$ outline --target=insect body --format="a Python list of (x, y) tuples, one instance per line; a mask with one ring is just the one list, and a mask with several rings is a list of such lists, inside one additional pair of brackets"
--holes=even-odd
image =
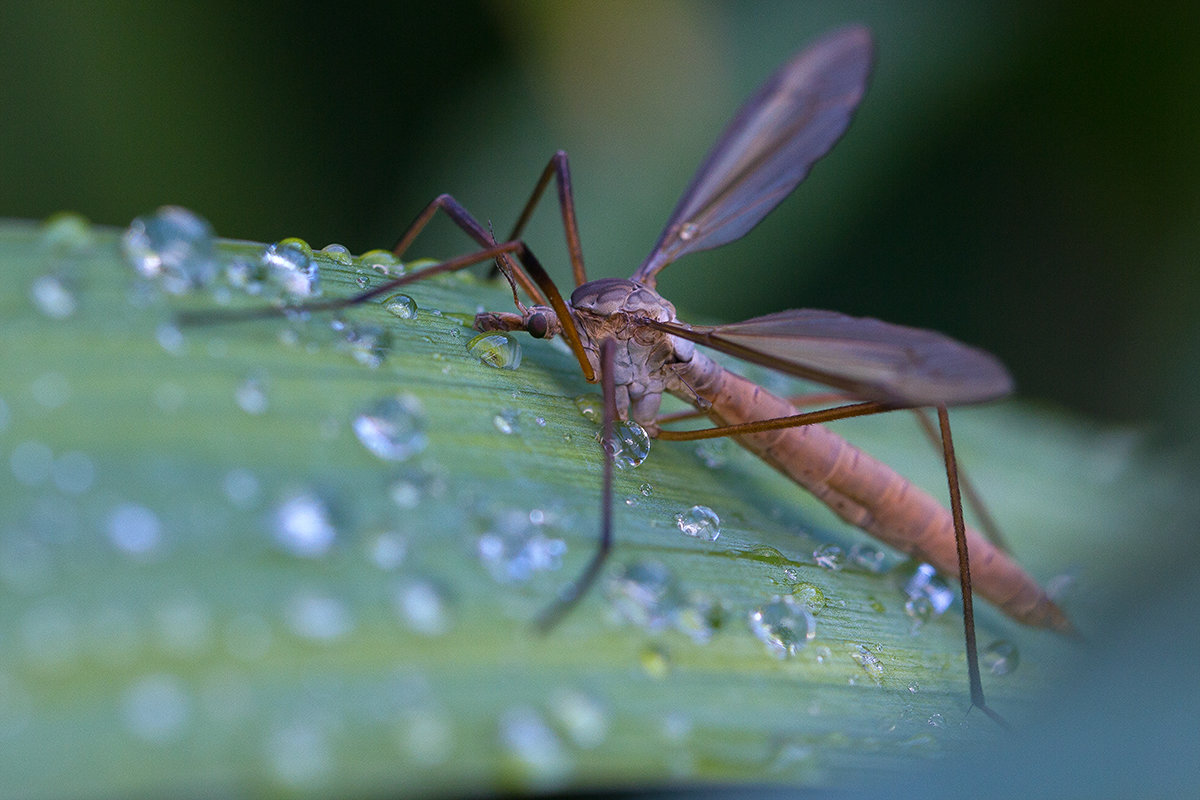
[[(865, 91), (872, 60), (871, 36), (863, 27), (851, 27), (829, 33), (781, 67), (741, 108), (696, 173), (647, 258), (629, 279), (586, 280), (566, 154), (560, 151), (550, 160), (509, 237), (500, 243), (449, 195), (438, 196), (417, 217), (393, 249), (399, 257), (436, 213), (441, 210), (484, 249), (395, 279), (353, 298), (307, 305), (313, 311), (361, 303), (428, 276), (493, 259), (512, 286), (518, 311), (478, 313), (474, 324), (481, 330), (523, 330), (540, 339), (563, 335), (588, 382), (600, 381), (605, 399), (603, 442), (610, 442), (616, 418), (632, 418), (659, 438), (680, 440), (727, 435), (816, 495), (842, 518), (903, 551), (961, 577), (972, 701), (986, 712), (975, 651), (971, 590), (973, 585), (1004, 612), (1023, 623), (1068, 631), (1069, 621), (1032, 578), (1005, 553), (963, 524), (957, 472), (946, 407), (998, 398), (1011, 392), (1011, 378), (996, 358), (938, 333), (825, 311), (791, 310), (728, 325), (699, 328), (678, 322), (673, 305), (655, 291), (657, 272), (688, 253), (720, 246), (745, 234), (786, 197), (844, 132)], [(898, 409), (936, 407), (951, 497), (949, 510), (886, 466), (816, 423)], [(520, 235), (551, 179), (555, 181), (576, 288), (567, 303)], [(833, 387), (858, 402), (807, 413), (717, 363), (695, 344)], [(540, 620), (548, 627), (576, 604), (597, 576), (612, 545), (612, 454), (606, 451), (599, 547), (579, 579), (568, 587)], [(659, 407), (663, 392), (674, 394), (709, 416), (717, 427), (698, 432), (661, 429)], [(528, 307), (517, 298), (520, 289), (534, 301)]]

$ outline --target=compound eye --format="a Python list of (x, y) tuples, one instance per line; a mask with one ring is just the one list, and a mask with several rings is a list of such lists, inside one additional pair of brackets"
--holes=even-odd
[(529, 317), (526, 323), (525, 327), (528, 333), (534, 338), (540, 339), (545, 338), (549, 330), (549, 321), (546, 314), (542, 312), (533, 312)]

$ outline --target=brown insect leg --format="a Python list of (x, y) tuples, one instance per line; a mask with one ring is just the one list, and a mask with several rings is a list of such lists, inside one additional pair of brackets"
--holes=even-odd
[(615, 388), (613, 373), (615, 343), (609, 338), (600, 343), (600, 372), (602, 392), (604, 400), (604, 413), (601, 436), (602, 449), (604, 453), (600, 536), (597, 548), (581, 575), (561, 591), (557, 600), (540, 614), (536, 626), (543, 632), (549, 631), (580, 601), (594, 583), (612, 547), (613, 442), (616, 417)]
[(869, 415), (895, 410), (893, 406), (874, 401), (869, 401), (849, 405), (760, 421), (687, 431), (677, 431), (659, 430), (658, 439), (670, 441), (686, 441), (749, 434), (800, 426), (825, 423), (836, 420)]
[(552, 176), (556, 179), (559, 203), (570, 261), (576, 287), (587, 282), (572, 191), (568, 156), (565, 151), (559, 150), (551, 158), (544, 169), (535, 188), (521, 213), (508, 238), (511, 240), (518, 239), (523, 231)]
[(1004, 719), (987, 705), (983, 691), (979, 669), (973, 606), (968, 550), (956, 459), (951, 434), (947, 409), (944, 405), (937, 408), (940, 431), (940, 436), (948, 481), (950, 500), (958, 555), (966, 650), (972, 704), (1000, 725), (1008, 727)]
[[(487, 248), (496, 245), (493, 235), (476, 220), (450, 194), (441, 194), (428, 204), (409, 226), (393, 248), (393, 252), (398, 258), (403, 254), (439, 209), (483, 248)], [(546, 299), (541, 293), (534, 282), (506, 255), (501, 255), (505, 268), (500, 270), (512, 284), (513, 280), (525, 291), (535, 304), (546, 305)], [(520, 302), (514, 286), (514, 299), (520, 308)], [(508, 241), (516, 241), (518, 237), (512, 236)]]

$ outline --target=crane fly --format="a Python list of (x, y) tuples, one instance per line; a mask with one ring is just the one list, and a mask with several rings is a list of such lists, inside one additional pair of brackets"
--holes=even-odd
[[(595, 581), (612, 548), (613, 437), (617, 419), (636, 421), (652, 436), (671, 441), (728, 436), (815, 495), (843, 519), (901, 551), (960, 577), (972, 704), (999, 721), (983, 698), (974, 637), (972, 589), (1018, 622), (1069, 632), (1071, 623), (1040, 586), (1008, 554), (964, 523), (947, 406), (989, 401), (1011, 393), (1012, 380), (997, 358), (938, 333), (829, 311), (788, 310), (732, 324), (700, 327), (678, 321), (674, 306), (655, 291), (659, 271), (689, 253), (714, 248), (744, 236), (791, 192), (845, 132), (866, 88), (873, 60), (873, 39), (865, 27), (847, 27), (825, 35), (779, 68), (738, 111), (697, 171), (648, 256), (628, 279), (586, 280), (567, 155), (561, 150), (550, 159), (509, 236), (501, 243), (450, 195), (441, 195), (426, 206), (393, 248), (400, 257), (439, 210), (477, 242), (482, 249), (411, 273), (353, 297), (303, 305), (303, 310), (330, 310), (365, 302), (407, 283), (492, 260), (511, 285), (517, 312), (479, 312), (474, 326), (481, 331), (524, 331), (537, 338), (564, 337), (588, 382), (601, 383), (604, 407), (601, 441), (605, 451), (599, 545), (581, 574), (539, 618), (547, 629), (578, 603)], [(949, 509), (882, 463), (854, 447), (818, 423), (896, 410), (934, 407), (950, 492)], [(576, 288), (566, 301), (520, 235), (552, 179), (555, 183)], [(721, 365), (696, 345), (831, 387), (854, 402), (803, 414), (792, 404)], [(715, 427), (688, 432), (661, 428), (660, 402), (666, 391), (710, 417)], [(234, 314), (241, 318), (277, 313), (280, 309), (262, 309), (259, 314)]]

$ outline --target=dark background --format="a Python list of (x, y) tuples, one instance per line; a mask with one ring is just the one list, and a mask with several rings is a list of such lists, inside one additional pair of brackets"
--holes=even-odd
[[(1198, 251), (1200, 246), (1200, 4), (998, 3), (508, 3), (443, 1), (382, 6), (371, 14), (327, 7), (298, 10), (236, 2), (7, 4), (0, 14), (0, 215), (35, 219), (64, 208), (115, 226), (164, 203), (184, 204), (209, 218), (221, 235), (267, 241), (298, 235), (318, 247), (336, 240), (357, 252), (391, 244), (407, 222), (438, 192), (449, 192), (502, 233), (511, 224), (545, 162), (557, 147), (570, 151), (585, 252), (592, 276), (628, 275), (649, 249), (692, 172), (732, 111), (774, 67), (822, 31), (856, 20), (874, 28), (880, 50), (873, 85), (848, 135), (798, 192), (745, 240), (670, 267), (659, 286), (687, 314), (729, 320), (796, 306), (824, 307), (940, 329), (996, 352), (1010, 365), (1024, 394), (1104, 421), (1142, 424), (1164, 440), (1190, 439), (1198, 416), (1190, 397), (1200, 378)], [(557, 276), (569, 275), (553, 208), (545, 208), (527, 238)], [(413, 255), (447, 256), (470, 248), (447, 224), (419, 241)]]

